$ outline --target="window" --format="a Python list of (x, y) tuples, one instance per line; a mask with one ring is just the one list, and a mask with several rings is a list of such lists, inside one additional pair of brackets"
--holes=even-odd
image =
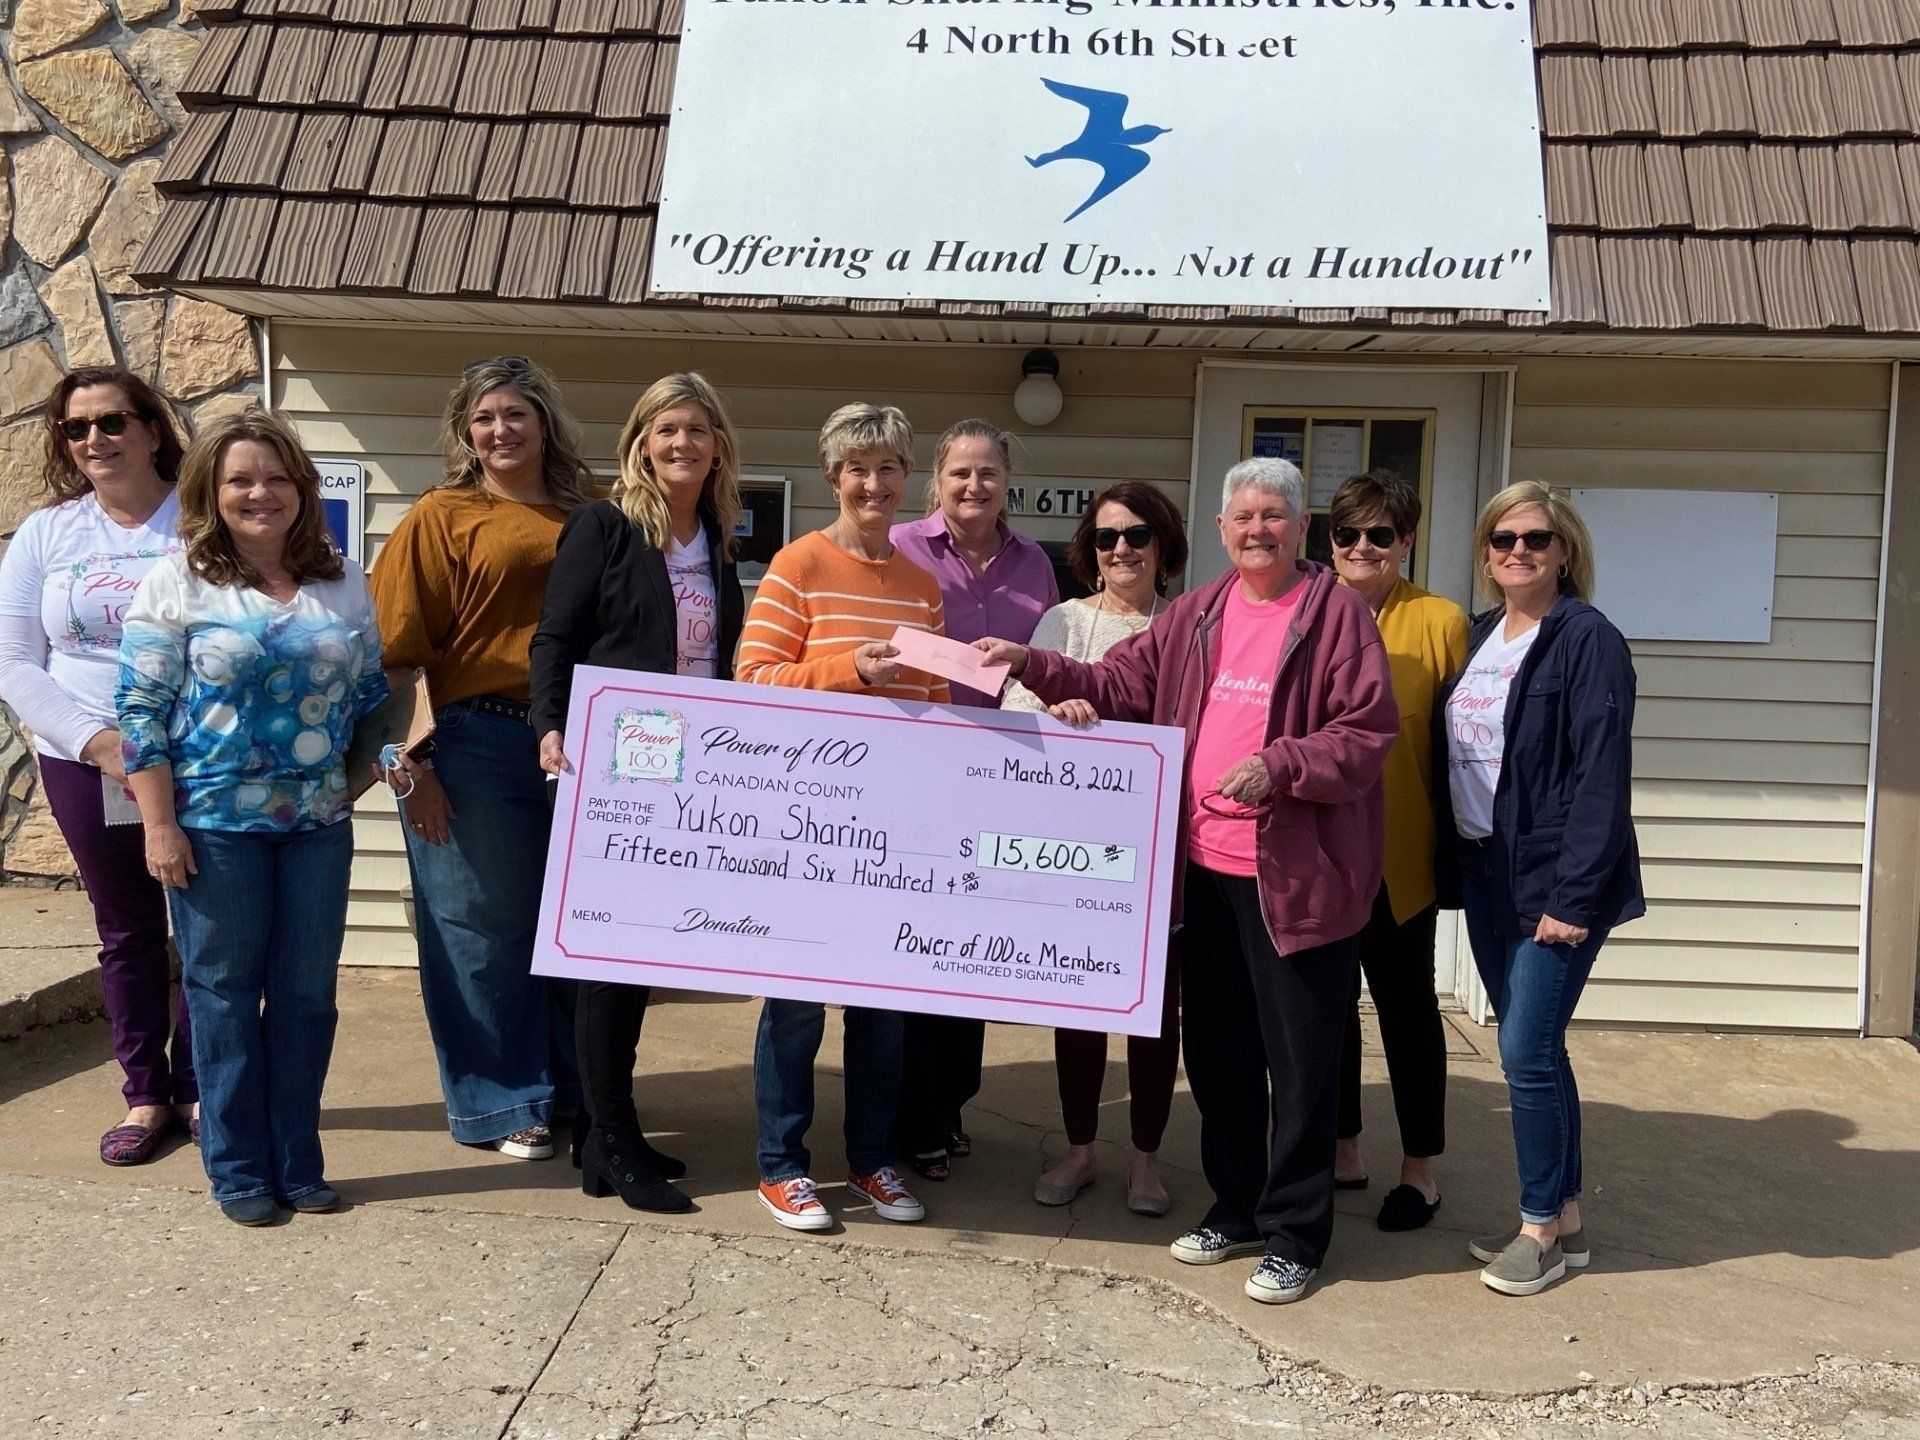
[(1331, 564), (1331, 541), (1327, 507), (1337, 487), (1352, 475), (1376, 469), (1397, 476), (1415, 487), (1422, 501), (1422, 520), (1406, 573), (1417, 584), (1425, 584), (1425, 546), (1430, 498), (1435, 412), (1431, 410), (1260, 407), (1243, 408), (1242, 455), (1282, 458), (1299, 466), (1307, 478), (1310, 525), (1305, 547), (1308, 558)]

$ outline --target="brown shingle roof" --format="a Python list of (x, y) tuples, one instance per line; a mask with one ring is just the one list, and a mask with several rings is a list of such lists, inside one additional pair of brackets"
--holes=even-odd
[(1920, 335), (1920, 0), (1534, 0), (1553, 278), (1550, 313), (845, 300), (833, 297), (650, 296), (646, 292), (683, 0), (203, 0), (210, 36), (181, 94), (194, 113), (161, 172), (167, 204), (139, 264), (142, 278), (192, 288), (320, 290), (517, 301), (1188, 325)]

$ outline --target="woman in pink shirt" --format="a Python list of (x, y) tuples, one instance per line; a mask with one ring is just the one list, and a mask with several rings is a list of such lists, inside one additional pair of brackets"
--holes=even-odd
[[(941, 589), (946, 636), (968, 643), (990, 635), (1026, 642), (1041, 616), (1060, 599), (1051, 561), (1039, 545), (1014, 533), (1004, 516), (1011, 465), (1009, 434), (988, 420), (967, 418), (948, 428), (936, 446), (928, 516), (892, 527), (890, 539), (901, 555), (933, 576)], [(938, 1182), (950, 1177), (950, 1160), (972, 1153), (960, 1112), (980, 1090), (985, 1026), (982, 1020), (913, 1013), (905, 1017), (902, 1094), (895, 1132), (901, 1149), (919, 1175)], [(999, 708), (1000, 696), (954, 684), (951, 703), (960, 706)]]
[(1232, 572), (1177, 599), (1160, 620), (1090, 665), (995, 638), (978, 644), (1045, 702), (1085, 698), (1102, 717), (1180, 726), (1186, 732), (1189, 758), (1183, 812), (1183, 926), (1178, 935), (1188, 1079), (1201, 1115), (1202, 1164), (1215, 1200), (1205, 1217), (1170, 1247), (1183, 1263), (1214, 1264), (1238, 1254), (1263, 1254), (1244, 1289), (1262, 1304), (1300, 1299), (1323, 1261), (1331, 1233), (1339, 1062), (1357, 959), (1354, 939), (1367, 921), (1382, 874), (1384, 847), (1383, 763), (1400, 727), (1386, 654), (1367, 604), (1323, 566), (1297, 558), (1307, 522), (1303, 476), (1287, 461), (1255, 457), (1228, 470), (1217, 524)]

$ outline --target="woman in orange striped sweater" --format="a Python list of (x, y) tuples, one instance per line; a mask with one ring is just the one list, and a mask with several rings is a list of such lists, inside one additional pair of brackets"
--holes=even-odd
[[(900, 665), (889, 639), (900, 625), (942, 634), (944, 610), (935, 579), (896, 552), (888, 536), (912, 466), (913, 431), (900, 410), (856, 403), (837, 410), (825, 423), (819, 441), (822, 470), (839, 503), (839, 515), (828, 527), (790, 543), (775, 556), (748, 613), (735, 668), (739, 681), (947, 703), (946, 680)], [(771, 998), (764, 1001), (754, 1054), (761, 1201), (780, 1225), (803, 1232), (829, 1229), (834, 1221), (816, 1194), (805, 1138), (813, 1117), (813, 1066), (824, 1032), (824, 1007), (819, 1003)], [(903, 1183), (895, 1166), (893, 1131), (901, 1081), (902, 1018), (898, 1012), (849, 1007), (844, 1011), (845, 1134), (850, 1186), (884, 1218), (908, 1223), (923, 1218), (924, 1208)]]

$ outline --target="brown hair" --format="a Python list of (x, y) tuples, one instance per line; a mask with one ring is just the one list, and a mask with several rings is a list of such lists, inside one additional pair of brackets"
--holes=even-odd
[(1383, 515), (1401, 539), (1417, 535), (1423, 508), (1417, 490), (1394, 473), (1375, 470), (1350, 477), (1340, 485), (1329, 503), (1329, 527), (1358, 526), (1368, 517), (1377, 513)]
[(42, 478), (48, 494), (47, 505), (57, 505), (93, 490), (92, 482), (74, 464), (60, 427), (74, 391), (97, 385), (113, 385), (122, 391), (131, 410), (154, 432), (159, 442), (153, 458), (155, 470), (164, 483), (176, 484), (184, 451), (173, 408), (167, 397), (132, 371), (114, 367), (87, 367), (68, 372), (51, 390), (43, 408), (43, 449)]
[(630, 522), (657, 549), (665, 552), (671, 539), (667, 505), (646, 455), (645, 439), (655, 419), (665, 411), (684, 405), (697, 405), (706, 413), (715, 440), (714, 464), (702, 491), (700, 507), (718, 526), (722, 559), (732, 559), (735, 541), (733, 531), (741, 510), (737, 449), (731, 423), (716, 389), (698, 372), (678, 372), (658, 379), (639, 397), (619, 435), (620, 473), (610, 497)]
[(582, 430), (561, 402), (558, 382), (546, 368), (525, 356), (495, 356), (468, 364), (450, 393), (442, 421), (443, 488), (465, 488), (486, 496), (483, 470), (469, 435), (471, 417), (480, 400), (497, 388), (508, 387), (522, 395), (540, 416), (543, 430), (542, 463), (544, 485), (554, 505), (566, 511), (601, 496), (604, 489), (581, 456), (584, 446)]
[(254, 441), (273, 449), (300, 495), (300, 511), (284, 542), (283, 563), (296, 582), (341, 579), (345, 569), (325, 522), (317, 470), (287, 419), (264, 410), (251, 408), (217, 422), (196, 439), (181, 463), (179, 485), (180, 531), (186, 545), (186, 563), (192, 571), (210, 583), (224, 587), (261, 584), (263, 577), (239, 555), (217, 503), (226, 452), (237, 442)]
[(937, 442), (926, 494), (926, 509), (929, 516), (939, 509), (939, 479), (948, 454), (955, 443), (968, 439), (987, 440), (996, 450), (1009, 481), (1012, 475), (1011, 444), (1014, 437), (1007, 431), (990, 421), (982, 418), (968, 418), (958, 421), (941, 434)]
[(1583, 601), (1591, 601), (1595, 580), (1592, 539), (1582, 517), (1573, 505), (1568, 491), (1536, 480), (1523, 480), (1508, 486), (1492, 498), (1480, 512), (1473, 534), (1473, 553), (1478, 557), (1477, 582), (1482, 597), (1497, 600), (1502, 597), (1488, 570), (1489, 538), (1504, 516), (1520, 507), (1536, 506), (1546, 511), (1551, 529), (1562, 544), (1567, 557), (1559, 581), (1559, 590)]
[(1188, 557), (1188, 544), (1178, 511), (1159, 489), (1144, 482), (1129, 480), (1115, 483), (1100, 492), (1087, 507), (1067, 547), (1067, 558), (1073, 574), (1090, 589), (1098, 590), (1100, 579), (1093, 540), (1097, 514), (1108, 503), (1119, 503), (1136, 514), (1152, 529), (1160, 555), (1160, 569), (1154, 587), (1163, 594), (1165, 581), (1180, 574)]

